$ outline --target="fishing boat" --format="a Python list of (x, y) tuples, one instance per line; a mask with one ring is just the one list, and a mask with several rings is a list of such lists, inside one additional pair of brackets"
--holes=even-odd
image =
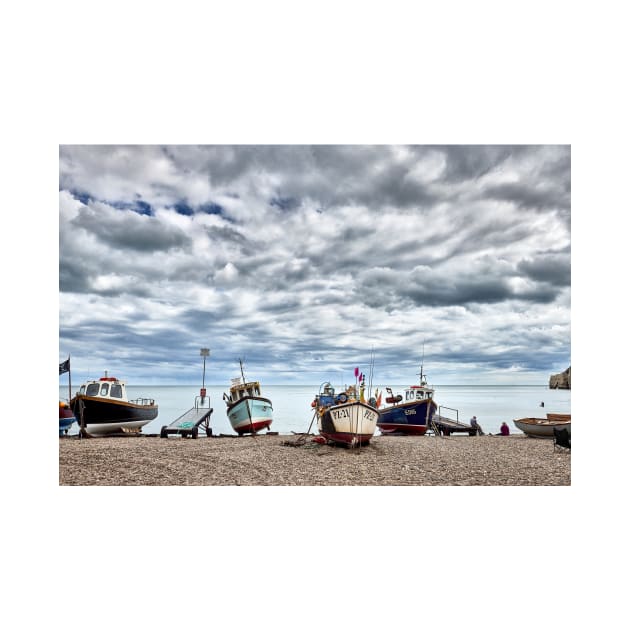
[(559, 429), (566, 428), (571, 434), (571, 414), (547, 414), (547, 418), (538, 418), (532, 417), (513, 420), (515, 426), (529, 437), (549, 439), (554, 439), (554, 427)]
[(59, 436), (66, 435), (76, 419), (68, 402), (60, 400), (59, 403)]
[(434, 389), (428, 385), (421, 365), (419, 376), (420, 380), (418, 385), (412, 385), (404, 390), (404, 394), (394, 395), (391, 388), (386, 388), (388, 395), (385, 399), (385, 406), (379, 409), (380, 415), (377, 425), (382, 434), (395, 433), (400, 433), (416, 435), (424, 435), (429, 427), (437, 409), (437, 405), (434, 400)]
[(265, 428), (269, 428), (273, 419), (273, 406), (271, 400), (261, 395), (261, 387), (258, 381), (246, 381), (241, 360), (239, 360), (241, 371), (241, 376), (233, 379), (230, 387), (229, 394), (223, 394), (223, 399), (226, 403), (227, 407), (226, 413), (233, 429), (240, 435), (249, 434), (254, 434)]
[[(66, 435), (76, 419), (68, 401), (59, 399), (59, 437)], [(68, 373), (68, 399), (72, 398), (71, 397), (70, 363), (70, 355), (68, 359), (59, 364), (59, 372), (60, 376), (63, 374)]]
[(379, 412), (373, 404), (374, 400), (370, 398), (370, 403), (365, 402), (362, 395), (358, 396), (356, 386), (349, 386), (341, 393), (337, 395), (334, 388), (329, 382), (324, 382), (311, 405), (315, 410), (320, 434), (328, 441), (353, 447), (368, 444), (375, 431), (379, 417)]
[(128, 399), (126, 389), (126, 382), (109, 376), (106, 370), (104, 376), (97, 380), (91, 380), (82, 384), (79, 391), (71, 401), (70, 405), (79, 423), (89, 435), (99, 435), (130, 432), (140, 432), (141, 428), (158, 416), (158, 407), (153, 399), (148, 398)]

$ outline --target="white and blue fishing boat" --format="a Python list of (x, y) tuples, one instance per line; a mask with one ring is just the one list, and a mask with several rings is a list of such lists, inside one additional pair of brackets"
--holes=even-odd
[(394, 395), (390, 387), (386, 388), (388, 395), (385, 399), (386, 405), (379, 409), (380, 415), (377, 425), (382, 434), (395, 433), (400, 433), (416, 435), (424, 435), (429, 427), (437, 409), (437, 405), (434, 400), (434, 389), (428, 385), (421, 365), (419, 376), (420, 380), (419, 385), (412, 385), (404, 390), (404, 394)]
[(263, 429), (270, 427), (273, 419), (273, 406), (271, 400), (262, 396), (260, 383), (256, 381), (247, 382), (244, 375), (242, 363), (239, 359), (241, 370), (241, 376), (233, 379), (228, 395), (224, 393), (223, 398), (227, 406), (227, 415), (233, 429), (240, 435), (249, 433), (254, 434)]

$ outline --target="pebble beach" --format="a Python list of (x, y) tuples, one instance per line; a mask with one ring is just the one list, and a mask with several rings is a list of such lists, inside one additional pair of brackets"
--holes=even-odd
[(311, 435), (262, 435), (239, 437), (161, 438), (148, 435), (92, 438), (64, 437), (59, 439), (59, 485), (64, 486), (571, 486), (571, 453), (554, 447), (553, 440), (533, 439), (522, 435), (504, 436), (374, 436), (368, 446), (352, 449), (316, 443)]

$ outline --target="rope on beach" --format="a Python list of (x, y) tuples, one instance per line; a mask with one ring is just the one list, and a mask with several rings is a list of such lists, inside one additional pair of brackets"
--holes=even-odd
[[(311, 429), (317, 413), (315, 410), (312, 419), (307, 432), (303, 434), (299, 434), (295, 440), (286, 440), (282, 442), (282, 445), (289, 446), (298, 447), (306, 445), (307, 438), (311, 436)], [(308, 447), (313, 448), (316, 446), (313, 444), (309, 444)]]

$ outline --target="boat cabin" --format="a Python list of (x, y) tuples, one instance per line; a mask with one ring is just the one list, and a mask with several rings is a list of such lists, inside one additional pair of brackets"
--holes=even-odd
[(122, 402), (140, 405), (152, 406), (155, 404), (155, 400), (151, 398), (138, 398), (133, 400), (129, 400), (127, 395), (125, 382), (113, 377), (109, 377), (105, 371), (105, 376), (97, 380), (88, 381), (82, 384), (77, 395), (80, 396), (99, 398), (113, 402)]
[(431, 399), (433, 395), (434, 390), (424, 386), (419, 386), (415, 385), (405, 390), (405, 402), (409, 402), (418, 400)]
[(108, 377), (106, 372), (106, 375), (98, 380), (88, 381), (80, 386), (79, 395), (103, 398), (109, 398), (123, 401), (127, 401), (127, 397), (125, 383), (114, 377)]
[(336, 395), (334, 387), (328, 382), (323, 384), (319, 394), (315, 398), (312, 404), (313, 407), (317, 406), (322, 407), (328, 407), (335, 404), (344, 403), (348, 401), (357, 400), (357, 396), (356, 387), (353, 385), (347, 386), (343, 392), (337, 395)]
[(256, 381), (254, 382), (241, 383), (239, 378), (238, 382), (233, 384), (230, 389), (229, 401), (234, 402), (247, 397), (257, 397), (261, 396), (260, 383)]

